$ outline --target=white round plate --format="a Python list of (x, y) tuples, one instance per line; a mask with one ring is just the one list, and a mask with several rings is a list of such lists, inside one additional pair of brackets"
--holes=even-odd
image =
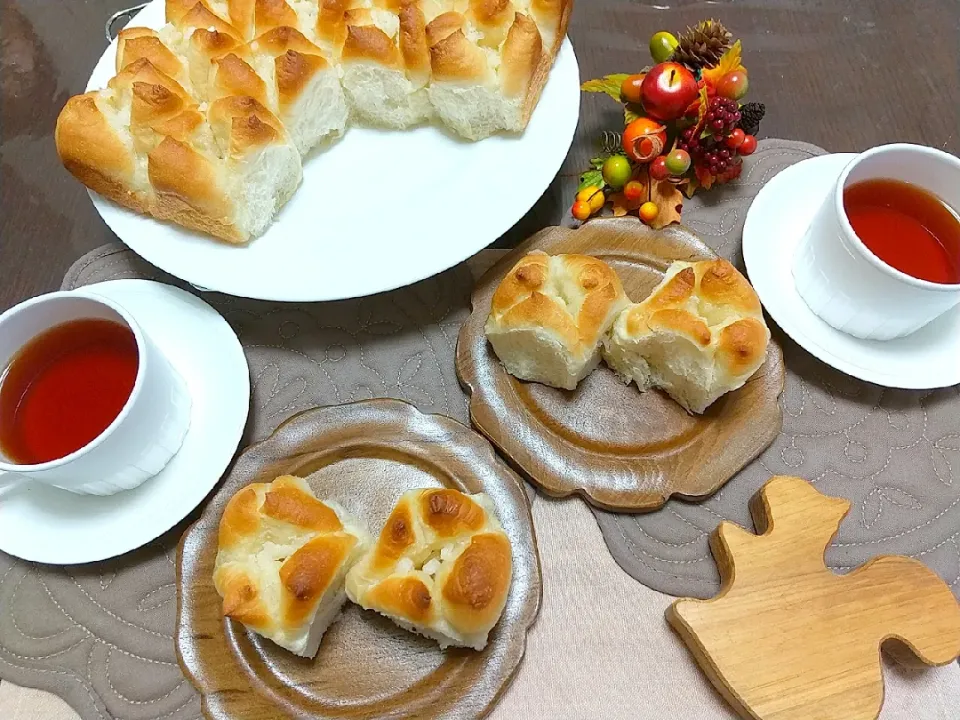
[(854, 377), (884, 386), (911, 389), (927, 389), (951, 386), (960, 383), (960, 305), (909, 336), (887, 341), (863, 340), (834, 329), (812, 312), (797, 292), (791, 268), (795, 249), (840, 173), (855, 154), (841, 153), (811, 158), (786, 168), (762, 188), (749, 209), (743, 232), (743, 256), (750, 279), (766, 310), (787, 335), (821, 361)]
[[(91, 192), (95, 208), (120, 239), (149, 262), (196, 286), (237, 296), (284, 301), (321, 301), (358, 297), (393, 289), (430, 277), (470, 257), (503, 235), (536, 203), (555, 177), (570, 147), (579, 117), (579, 70), (571, 43), (565, 39), (538, 105), (523, 135), (495, 136), (476, 143), (461, 141), (432, 125), (405, 131), (387, 131), (351, 126), (340, 141), (305, 158), (303, 182), (266, 233), (246, 246), (232, 246), (180, 227), (141, 216)], [(103, 88), (115, 72), (116, 41), (112, 42), (97, 64), (87, 89)], [(155, 0), (129, 23), (158, 29), (164, 25), (164, 0)]]
[(80, 495), (38, 484), (17, 488), (0, 498), (0, 550), (23, 559), (60, 565), (91, 562), (119, 555), (152, 541), (188, 515), (214, 488), (233, 457), (245, 426), (250, 402), (249, 369), (241, 346), (229, 324), (212, 307), (181, 289), (146, 280), (116, 280), (83, 288), (116, 301), (131, 313), (187, 382), (192, 398), (191, 425), (180, 449), (163, 471), (136, 488), (109, 496)]

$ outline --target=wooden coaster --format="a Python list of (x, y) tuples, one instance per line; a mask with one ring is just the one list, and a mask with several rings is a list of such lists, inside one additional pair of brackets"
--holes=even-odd
[(750, 508), (759, 536), (723, 521), (711, 537), (711, 548), (722, 578), (721, 592), (711, 600), (678, 599), (665, 614), (710, 680), (743, 718), (764, 720), (875, 720), (880, 712), (884, 691), (878, 648), (882, 646), (902, 663), (912, 665), (944, 665), (960, 656), (960, 607), (946, 584), (921, 562), (902, 556), (879, 556), (846, 575), (835, 575), (824, 565), (824, 553), (850, 507), (849, 501), (820, 494), (810, 483), (796, 477), (778, 476), (770, 479), (752, 499)]

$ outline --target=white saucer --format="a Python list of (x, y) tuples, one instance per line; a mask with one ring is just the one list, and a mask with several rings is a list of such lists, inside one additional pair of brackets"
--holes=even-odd
[(919, 389), (946, 387), (960, 383), (960, 305), (910, 336), (886, 341), (862, 340), (834, 329), (812, 312), (797, 293), (791, 269), (795, 249), (838, 175), (855, 154), (841, 153), (811, 158), (786, 168), (762, 188), (749, 209), (743, 232), (743, 255), (749, 277), (769, 315), (799, 345), (825, 363), (854, 377), (888, 387)]
[(128, 552), (155, 539), (189, 514), (217, 484), (234, 455), (246, 423), (250, 399), (249, 369), (241, 346), (232, 328), (212, 307), (179, 288), (144, 280), (115, 280), (85, 287), (122, 305), (137, 320), (186, 381), (192, 397), (191, 425), (180, 449), (163, 471), (137, 488), (109, 496), (79, 495), (37, 484), (15, 489), (0, 499), (0, 551), (32, 561), (63, 565), (101, 560)]

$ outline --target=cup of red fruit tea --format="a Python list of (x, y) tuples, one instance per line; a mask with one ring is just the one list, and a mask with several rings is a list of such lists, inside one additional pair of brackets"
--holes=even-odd
[(797, 249), (792, 269), (798, 292), (811, 310), (832, 327), (859, 338), (883, 340), (906, 336), (927, 324), (960, 303), (960, 159), (945, 152), (913, 144), (894, 144), (877, 147), (855, 156), (839, 175)]
[(190, 423), (191, 400), (185, 382), (132, 316), (118, 304), (85, 289), (66, 292), (56, 292), (34, 298), (0, 314), (0, 487), (6, 491), (17, 485), (40, 483), (83, 494), (107, 495), (135, 487), (160, 472), (179, 449)]

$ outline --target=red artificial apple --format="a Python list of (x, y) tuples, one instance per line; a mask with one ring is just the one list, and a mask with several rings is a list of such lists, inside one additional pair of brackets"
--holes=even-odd
[(641, 85), (641, 96), (643, 107), (648, 115), (661, 121), (670, 121), (681, 117), (689, 105), (698, 97), (698, 84), (692, 73), (680, 63), (664, 62), (655, 66), (646, 74)]

